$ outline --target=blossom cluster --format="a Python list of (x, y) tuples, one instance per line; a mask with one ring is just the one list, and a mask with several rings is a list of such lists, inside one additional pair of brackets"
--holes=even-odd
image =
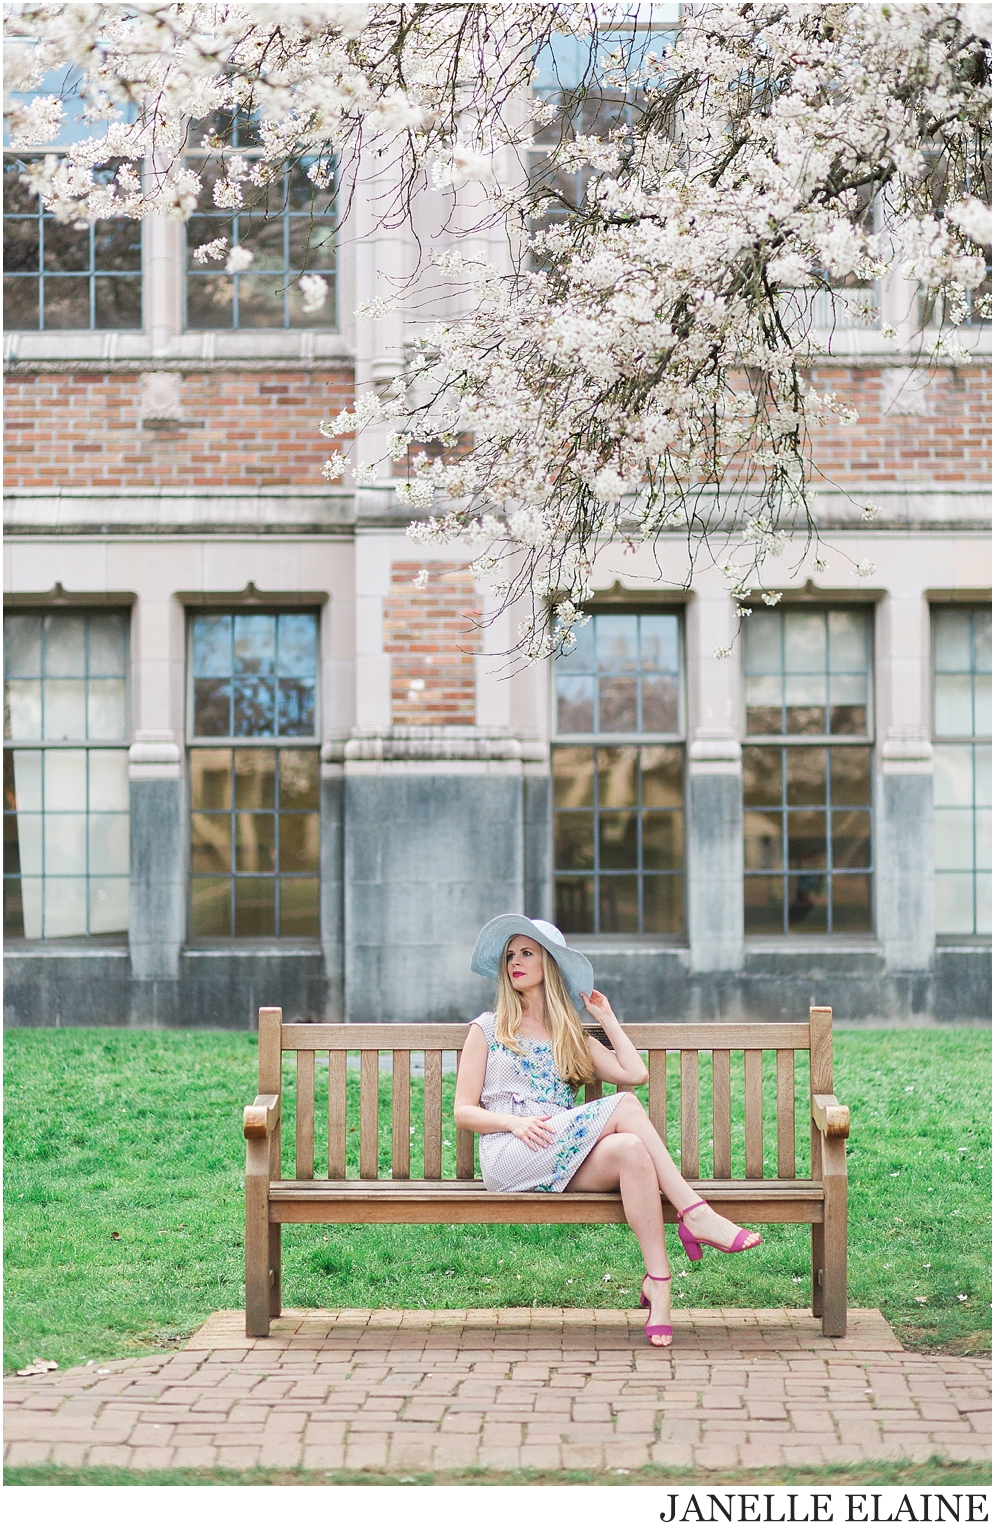
[[(57, 217), (75, 222), (118, 214), (190, 217), (204, 188), (183, 157), (191, 121), (242, 114), (255, 120), (260, 147), (250, 159), (221, 147), (212, 201), (230, 209), (301, 161), (316, 188), (355, 174), (363, 156), (388, 163), (398, 195), (379, 209), (389, 224), (426, 183), (450, 198), (470, 197), (479, 220), (507, 223), (516, 252), (503, 270), (453, 248), (431, 257), (442, 277), (467, 284), (458, 319), (423, 325), (392, 388), (367, 395), (320, 431), (340, 440), (376, 426), (376, 445), (352, 467), (357, 482), (371, 482), (406, 454), (410, 472), (396, 498), (420, 514), (410, 534), (424, 544), (459, 538), (482, 546), (472, 568), (504, 601), (532, 600), (520, 643), (532, 658), (567, 644), (582, 614), (598, 549), (617, 536), (630, 545), (682, 530), (693, 553), (709, 546), (740, 609), (797, 530), (814, 539), (808, 496), (813, 428), (855, 419), (850, 407), (810, 386), (816, 294), (875, 280), (892, 267), (944, 301), (933, 354), (957, 362), (964, 291), (983, 283), (992, 222), (983, 196), (990, 154), (990, 7), (958, 4), (707, 4), (688, 7), (663, 53), (603, 56), (597, 27), (619, 28), (590, 4), (143, 4), (19, 5), (7, 18), (11, 141), (15, 148), (51, 142), (62, 108), (53, 96), (22, 100), (52, 68), (74, 65), (94, 135), (32, 162), (26, 175)], [(590, 38), (590, 62), (574, 95), (530, 103), (536, 57), (559, 32)], [(408, 454), (410, 442), (453, 444), (472, 437), (470, 453)], [(237, 269), (248, 257), (215, 241), (195, 252)], [(304, 312), (324, 306), (324, 279), (303, 276)], [(587, 110), (599, 90), (629, 105), (625, 113)], [(337, 452), (323, 472), (336, 480), (351, 465)], [(110, 185), (94, 172), (111, 161), (118, 168)]]

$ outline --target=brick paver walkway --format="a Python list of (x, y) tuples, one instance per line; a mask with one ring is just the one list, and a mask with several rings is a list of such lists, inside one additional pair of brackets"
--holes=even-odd
[(645, 1344), (636, 1310), (287, 1311), (266, 1340), (245, 1341), (240, 1312), (217, 1312), (178, 1353), (7, 1381), (7, 1464), (121, 1465), (136, 1469), (224, 1466), (423, 1472), (469, 1467), (609, 1470), (657, 1464), (689, 1470), (804, 1466), (892, 1459), (990, 1460), (990, 1367), (980, 1359), (905, 1353), (878, 1310), (852, 1311), (848, 1338), (826, 1341), (805, 1311), (678, 1310), (673, 1349), (659, 1353)]

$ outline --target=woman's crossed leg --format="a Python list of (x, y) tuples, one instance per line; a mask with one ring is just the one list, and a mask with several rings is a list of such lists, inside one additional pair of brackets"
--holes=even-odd
[[(700, 1199), (681, 1174), (638, 1098), (626, 1093), (620, 1100), (598, 1141), (565, 1190), (620, 1190), (626, 1218), (640, 1245), (647, 1273), (656, 1277), (669, 1276), (660, 1193), (680, 1212)], [(685, 1227), (694, 1238), (712, 1240), (724, 1247), (731, 1246), (740, 1228), (703, 1203), (684, 1218)], [(669, 1282), (647, 1281), (645, 1294), (651, 1303), (651, 1324), (669, 1322)], [(760, 1234), (751, 1234), (743, 1248), (751, 1248), (760, 1242)]]

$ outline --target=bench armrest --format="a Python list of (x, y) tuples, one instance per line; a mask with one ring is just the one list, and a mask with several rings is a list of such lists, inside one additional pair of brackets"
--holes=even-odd
[(246, 1139), (266, 1139), (280, 1122), (281, 1110), (280, 1096), (273, 1094), (257, 1095), (253, 1104), (246, 1106), (243, 1112), (243, 1131)]
[(848, 1107), (840, 1104), (834, 1095), (817, 1094), (812, 1096), (811, 1105), (811, 1114), (816, 1127), (828, 1138), (845, 1138), (849, 1136), (850, 1128), (850, 1113)]

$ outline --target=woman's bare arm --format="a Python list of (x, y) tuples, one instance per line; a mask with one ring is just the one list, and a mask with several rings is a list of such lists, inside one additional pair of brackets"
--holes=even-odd
[(612, 1046), (611, 1051), (593, 1038), (587, 1038), (597, 1079), (619, 1086), (636, 1087), (645, 1084), (648, 1079), (648, 1072), (642, 1057), (627, 1036), (614, 1014), (606, 997), (594, 989), (589, 996), (584, 996), (586, 1009), (604, 1030)]

